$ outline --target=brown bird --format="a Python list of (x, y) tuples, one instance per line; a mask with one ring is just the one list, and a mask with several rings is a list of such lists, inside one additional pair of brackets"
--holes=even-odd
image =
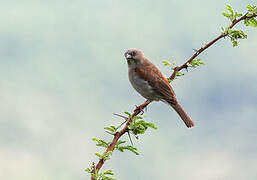
[(157, 67), (153, 64), (146, 58), (141, 50), (137, 49), (129, 49), (125, 54), (125, 58), (127, 59), (128, 67), (128, 73), (129, 79), (132, 85), (136, 91), (149, 101), (162, 101), (168, 104), (177, 112), (188, 128), (194, 127), (194, 123), (192, 120), (183, 109), (180, 105), (177, 100), (174, 92), (170, 84), (166, 78), (162, 74)]

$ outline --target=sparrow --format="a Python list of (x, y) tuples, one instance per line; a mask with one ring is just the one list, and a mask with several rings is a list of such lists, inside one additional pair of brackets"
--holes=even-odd
[(141, 50), (133, 48), (125, 52), (125, 57), (127, 61), (128, 67), (128, 74), (129, 80), (135, 90), (145, 98), (147, 99), (148, 103), (155, 101), (161, 101), (169, 105), (177, 112), (180, 117), (184, 122), (188, 128), (194, 127), (194, 123), (190, 117), (184, 110), (178, 102), (175, 94), (169, 82), (155, 65), (153, 64), (146, 58)]

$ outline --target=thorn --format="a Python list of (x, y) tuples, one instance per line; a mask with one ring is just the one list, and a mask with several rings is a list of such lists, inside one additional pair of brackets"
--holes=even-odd
[[(116, 129), (117, 130), (124, 124), (129, 120), (126, 120), (120, 124)], [(117, 131), (114, 135), (117, 133), (118, 133)], [(128, 118), (127, 117), (127, 119), (128, 119)]]
[(133, 147), (133, 143), (131, 139), (130, 133), (131, 132), (127, 131), (130, 141), (130, 142)]
[(197, 49), (193, 49), (194, 51), (198, 53), (198, 50)]
[(114, 133), (110, 133), (109, 131), (104, 131), (107, 133), (112, 135), (116, 135)]
[[(120, 126), (121, 126), (127, 122), (127, 120), (123, 122), (122, 122)], [(127, 117), (127, 119), (128, 119), (128, 118)]]
[(127, 119), (129, 118), (119, 114), (113, 113), (113, 115), (124, 118), (126, 121), (129, 120)]

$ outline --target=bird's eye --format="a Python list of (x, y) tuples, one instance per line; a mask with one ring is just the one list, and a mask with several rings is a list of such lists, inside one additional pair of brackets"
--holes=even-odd
[(135, 50), (134, 52), (133, 50), (131, 53), (132, 56), (135, 56), (136, 54)]

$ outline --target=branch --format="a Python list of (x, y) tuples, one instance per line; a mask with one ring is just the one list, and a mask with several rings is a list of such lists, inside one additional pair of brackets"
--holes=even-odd
[[(223, 32), (218, 36), (214, 39), (206, 44), (195, 52), (185, 63), (180, 66), (177, 66), (173, 68), (173, 72), (169, 78), (170, 80), (174, 80), (176, 76), (177, 72), (181, 71), (182, 69), (186, 69), (188, 68), (190, 63), (200, 54), (220, 39), (225, 37), (227, 36), (231, 37), (228, 30), (230, 30), (238, 23), (244, 20), (256, 17), (257, 15), (256, 13), (247, 13), (237, 19), (235, 15), (235, 18), (231, 20), (232, 22), (227, 28), (227, 30)], [(133, 120), (133, 117), (135, 117), (141, 112), (143, 112), (143, 109), (147, 107), (149, 103), (151, 102), (147, 100), (147, 101), (134, 109), (134, 113), (128, 118), (126, 123), (124, 127), (119, 131), (115, 132), (114, 137), (111, 143), (109, 144), (108, 142), (108, 147), (106, 146), (107, 147), (103, 155), (107, 154), (106, 155), (114, 150), (117, 143), (121, 136), (123, 136), (127, 131), (128, 133), (131, 129), (130, 130), (129, 126)], [(102, 167), (107, 159), (104, 158), (100, 158), (96, 166), (94, 165), (93, 164), (93, 169), (91, 171), (91, 180), (96, 180), (94, 176), (95, 173), (99, 172), (99, 171)], [(230, 10), (228, 11), (232, 11), (232, 9)]]
[[(141, 112), (142, 112), (143, 109), (147, 107), (148, 104), (150, 104), (150, 101), (147, 100), (147, 101), (134, 109), (134, 113), (132, 114), (132, 118), (130, 118), (128, 118), (127, 122), (123, 129), (122, 129), (114, 134), (114, 137), (111, 144), (108, 146), (104, 154), (105, 154), (110, 151), (113, 151), (115, 147), (116, 144), (122, 135), (123, 135), (127, 132), (129, 131), (129, 126), (132, 121), (133, 120), (131, 119), (136, 116)], [(100, 159), (97, 164), (92, 173), (96, 173), (94, 172), (99, 171), (105, 162), (105, 159)], [(91, 175), (91, 180), (95, 180), (96, 179), (92, 176)]]
[[(220, 35), (211, 41), (206, 44), (195, 52), (185, 63), (180, 66), (175, 66), (177, 67), (173, 68), (173, 72), (170, 76), (169, 79), (172, 81), (176, 77), (176, 73), (182, 70), (182, 69), (186, 69), (190, 66), (187, 65), (192, 62), (195, 58), (205, 50), (208, 48), (220, 39), (223, 38), (224, 38), (230, 34), (226, 33), (221, 33)], [(229, 29), (233, 28), (236, 24), (243, 20), (250, 18), (252, 18), (257, 16), (255, 13), (249, 16), (246, 15), (249, 13), (246, 13), (246, 14), (238, 19), (235, 19), (229, 27)]]

